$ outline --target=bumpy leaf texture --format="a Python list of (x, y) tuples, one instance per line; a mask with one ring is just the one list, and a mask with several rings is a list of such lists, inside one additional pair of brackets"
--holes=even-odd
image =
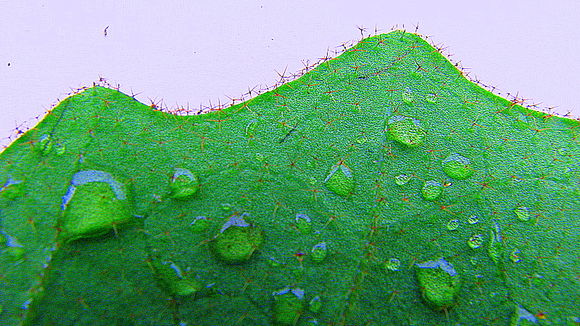
[(338, 57), (324, 62), (298, 79), (238, 105), (199, 116), (178, 116), (159, 112), (115, 90), (97, 86), (65, 99), (34, 127), (0, 154), (0, 319), (2, 325), (416, 325), (471, 325), (578, 324), (580, 211), (578, 122), (533, 111), (490, 93), (470, 81), (418, 35), (397, 31), (367, 38)]

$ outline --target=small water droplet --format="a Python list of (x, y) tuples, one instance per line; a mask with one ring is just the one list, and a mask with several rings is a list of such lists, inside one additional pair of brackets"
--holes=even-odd
[(456, 153), (453, 153), (443, 160), (442, 164), (444, 172), (450, 177), (455, 179), (462, 180), (466, 179), (472, 176), (475, 171), (472, 167), (469, 159), (463, 156)]
[(407, 184), (411, 179), (412, 177), (412, 175), (402, 174), (395, 176), (395, 183), (400, 186)]
[(530, 215), (529, 208), (524, 206), (518, 206), (514, 211), (514, 212), (518, 218), (519, 219), (522, 221), (529, 221), (530, 219)]
[(264, 162), (266, 158), (263, 154), (259, 153), (256, 153), (255, 155), (255, 159), (260, 162)]
[(255, 134), (257, 128), (258, 122), (257, 120), (253, 119), (246, 125), (245, 129), (245, 133), (248, 138), (253, 138)]
[(313, 261), (316, 262), (321, 262), (326, 258), (327, 254), (327, 247), (326, 242), (321, 242), (315, 245), (314, 245), (312, 249), (311, 250), (311, 256)]
[(391, 258), (385, 262), (385, 268), (390, 271), (399, 271), (401, 266), (401, 263), (399, 259), (395, 258)]
[(309, 310), (314, 313), (318, 313), (321, 310), (322, 306), (322, 301), (320, 296), (318, 295), (317, 295), (310, 300), (309, 305)]
[(475, 249), (479, 248), (483, 245), (484, 239), (483, 235), (479, 234), (474, 234), (469, 238), (467, 242), (470, 248)]
[(197, 192), (200, 186), (199, 181), (196, 175), (189, 170), (181, 168), (176, 168), (170, 182), (170, 186), (171, 192), (170, 196), (173, 198), (177, 198), (181, 199), (191, 196)]
[(115, 229), (119, 225), (129, 222), (133, 218), (130, 207), (125, 186), (106, 172), (93, 170), (85, 170), (75, 174), (66, 193), (62, 198), (61, 208), (64, 212), (59, 218), (59, 237), (67, 242), (82, 238), (98, 236)]
[(407, 104), (412, 104), (414, 100), (414, 96), (412, 91), (411, 89), (407, 89), (402, 92), (402, 100)]
[(256, 250), (260, 247), (264, 239), (263, 231), (258, 227), (248, 222), (243, 218), (249, 214), (245, 213), (240, 216), (232, 216), (222, 227), (221, 231), (210, 241), (210, 248), (217, 258), (223, 262), (229, 264), (239, 264), (248, 261)]
[(308, 234), (310, 233), (312, 228), (311, 224), (311, 220), (309, 216), (305, 214), (299, 213), (300, 214), (296, 214), (295, 221), (297, 229), (303, 234)]
[(160, 262), (156, 259), (150, 259), (149, 263), (154, 273), (156, 279), (160, 287), (172, 295), (183, 296), (191, 295), (203, 288), (204, 287), (195, 280), (189, 279), (183, 275), (181, 268), (171, 261), (164, 261)]
[(198, 216), (194, 218), (194, 219), (190, 224), (192, 231), (196, 233), (201, 233), (207, 230), (209, 226), (210, 222), (209, 219), (203, 216)]
[(420, 145), (423, 141), (426, 135), (426, 131), (422, 128), (419, 120), (415, 118), (404, 116), (398, 115), (391, 117), (388, 121), (387, 126), (387, 130), (389, 134), (392, 138), (400, 143), (409, 147), (415, 147)]
[(51, 150), (53, 145), (52, 137), (48, 134), (43, 134), (36, 143), (34, 147), (35, 147), (37, 151), (44, 155), (48, 154)]
[(61, 155), (62, 155), (66, 152), (66, 148), (64, 144), (62, 143), (56, 143), (55, 146), (56, 154), (60, 156)]
[(468, 219), (468, 223), (472, 225), (477, 224), (479, 221), (479, 217), (475, 215), (470, 215)]
[(433, 93), (427, 93), (425, 96), (425, 100), (430, 103), (436, 103), (437, 101), (437, 95)]
[(0, 196), (6, 198), (10, 200), (13, 200), (24, 195), (25, 193), (24, 185), (22, 181), (13, 179), (12, 178), (8, 178), (8, 180), (4, 183), (2, 187), (0, 187)]
[(513, 249), (510, 254), (510, 259), (513, 263), (517, 263), (521, 261), (521, 252), (520, 250), (516, 248), (517, 249)]
[(440, 182), (433, 180), (428, 180), (427, 182), (426, 180), (422, 189), (422, 194), (424, 199), (430, 201), (434, 201), (440, 197), (443, 192), (443, 186)]
[(0, 248), (5, 247), (1, 252), (5, 253), (9, 256), (12, 261), (19, 261), (24, 258), (26, 251), (23, 245), (18, 241), (16, 237), (10, 235), (4, 231), (0, 229)]
[(520, 326), (537, 324), (538, 323), (538, 319), (531, 313), (523, 307), (520, 305), (516, 305), (514, 314), (512, 316), (510, 325)]
[(497, 264), (501, 262), (504, 254), (503, 245), (500, 226), (497, 220), (493, 220), (493, 225), (490, 230), (490, 239), (488, 243), (488, 249), (487, 247), (488, 256), (491, 258), (493, 262)]
[(453, 220), (449, 220), (446, 226), (448, 230), (453, 231), (458, 229), (460, 221), (457, 219), (451, 219)]
[(283, 265), (276, 259), (272, 257), (269, 257), (268, 262), (271, 267), (276, 267), (274, 268), (279, 267)]
[(330, 172), (324, 181), (328, 189), (338, 195), (345, 197), (350, 195), (354, 189), (355, 185), (353, 176), (351, 170), (342, 162), (338, 164), (333, 166)]

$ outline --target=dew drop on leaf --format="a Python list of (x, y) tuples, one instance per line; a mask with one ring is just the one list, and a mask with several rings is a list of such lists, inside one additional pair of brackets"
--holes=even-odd
[(385, 268), (390, 271), (399, 271), (400, 269), (401, 263), (399, 259), (395, 258), (391, 258), (385, 262)]
[(82, 238), (98, 236), (115, 229), (119, 225), (129, 222), (133, 219), (125, 185), (118, 181), (109, 173), (95, 170), (85, 170), (76, 173), (73, 177), (66, 193), (62, 198), (61, 208), (63, 212), (59, 218), (60, 238), (67, 242)]
[(529, 208), (524, 206), (518, 206), (514, 211), (514, 212), (519, 220), (520, 219), (522, 221), (529, 221), (530, 219), (530, 215)]
[(407, 184), (411, 179), (412, 177), (412, 175), (402, 174), (395, 176), (395, 183), (400, 186)]
[(472, 224), (477, 224), (479, 221), (479, 217), (475, 215), (471, 215), (470, 217), (469, 215), (468, 222), (469, 224), (474, 225)]
[(316, 262), (321, 262), (326, 258), (327, 254), (327, 246), (326, 242), (321, 242), (317, 244), (312, 247), (311, 252), (311, 256), (313, 261)]
[(484, 239), (483, 235), (479, 234), (474, 234), (469, 238), (467, 242), (470, 248), (475, 249), (479, 248), (483, 245)]
[(346, 197), (351, 194), (355, 186), (353, 175), (351, 170), (347, 166), (342, 163), (334, 165), (331, 170), (327, 177), (325, 178), (324, 182), (329, 190), (340, 196)]
[(398, 142), (409, 147), (415, 147), (420, 145), (423, 141), (426, 135), (425, 130), (421, 126), (419, 120), (415, 118), (404, 116), (399, 115), (391, 117), (388, 121), (387, 130), (390, 136), (393, 139)]
[(185, 198), (191, 196), (197, 192), (200, 186), (199, 181), (196, 175), (187, 169), (180, 168), (176, 168), (174, 173), (170, 181), (171, 194), (169, 195), (173, 198)]
[(448, 230), (453, 231), (458, 229), (460, 220), (455, 219), (451, 219), (453, 220), (449, 220), (446, 226)]
[(444, 172), (450, 177), (454, 179), (463, 180), (468, 178), (472, 176), (475, 171), (472, 167), (469, 159), (457, 153), (453, 153), (443, 160), (442, 164)]
[(407, 104), (412, 104), (414, 100), (414, 96), (412, 91), (409, 89), (407, 89), (402, 92), (402, 100)]
[(443, 186), (440, 182), (433, 180), (429, 180), (424, 183), (422, 190), (422, 194), (424, 199), (430, 201), (434, 201), (440, 197), (443, 192)]

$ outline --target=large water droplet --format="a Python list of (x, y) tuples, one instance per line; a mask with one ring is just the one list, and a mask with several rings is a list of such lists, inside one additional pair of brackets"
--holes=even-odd
[(113, 230), (119, 225), (129, 222), (132, 218), (126, 187), (112, 177), (109, 173), (93, 170), (86, 170), (75, 173), (66, 194), (62, 198), (61, 208), (64, 212), (59, 218), (60, 238), (65, 241), (72, 241), (77, 239), (98, 236)]
[(469, 159), (456, 153), (454, 153), (445, 158), (442, 163), (444, 172), (450, 177), (456, 179), (461, 180), (469, 178), (473, 175), (475, 171), (472, 167)]
[(391, 117), (388, 121), (387, 130), (390, 136), (395, 140), (404, 145), (411, 147), (415, 147), (420, 145), (423, 141), (426, 135), (425, 130), (421, 127), (419, 119), (399, 115)]
[(536, 324), (538, 323), (538, 319), (531, 313), (523, 307), (520, 305), (516, 305), (514, 314), (512, 316), (510, 325), (519, 326), (524, 326)]
[(173, 176), (172, 176), (170, 184), (171, 192), (170, 196), (173, 198), (185, 198), (191, 196), (197, 192), (200, 186), (199, 181), (196, 175), (189, 170), (181, 168), (176, 168)]
[(434, 201), (440, 197), (443, 192), (443, 186), (440, 182), (433, 180), (429, 180), (424, 183), (424, 185), (422, 189), (422, 194), (424, 199), (430, 201)]
[(235, 215), (230, 218), (222, 227), (219, 234), (215, 236), (210, 243), (212, 251), (218, 259), (228, 264), (238, 264), (248, 261), (256, 250), (261, 246), (264, 238), (262, 230), (258, 227), (248, 222), (243, 218), (249, 215), (245, 213), (240, 216)]
[(458, 274), (452, 265), (441, 257), (439, 260), (431, 261), (415, 264), (416, 268), (416, 274), (424, 299), (430, 306), (439, 311), (450, 308), (454, 305), (457, 294), (460, 288), (460, 279)]
[(304, 290), (297, 288), (285, 288), (272, 293), (274, 297), (273, 314), (274, 324), (279, 325), (292, 326), (297, 324), (298, 320), (303, 313), (304, 307)]
[(324, 181), (328, 189), (338, 195), (343, 196), (349, 196), (354, 189), (355, 184), (353, 176), (351, 171), (343, 162), (333, 166), (330, 172)]

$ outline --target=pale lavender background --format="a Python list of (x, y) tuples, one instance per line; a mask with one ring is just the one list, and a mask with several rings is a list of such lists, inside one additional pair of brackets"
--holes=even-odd
[[(170, 4), (161, 1), (108, 1), (30, 1), (0, 1), (0, 145), (5, 145), (17, 125), (33, 126), (50, 106), (66, 96), (70, 89), (89, 85), (103, 76), (126, 93), (140, 93), (137, 98), (143, 102), (162, 100), (168, 106), (187, 105), (191, 107), (229, 101), (228, 96), (236, 98), (250, 87), (273, 84), (278, 78), (277, 72), (296, 72), (308, 61), (313, 62), (341, 43), (361, 38), (357, 26), (388, 32), (394, 25), (403, 25), (410, 31), (419, 22), (419, 33), (431, 36), (431, 41), (446, 46), (453, 59), (470, 68), (471, 76), (498, 87), (503, 93), (516, 93), (545, 108), (552, 107), (560, 114), (580, 115), (580, 0), (538, 1), (368, 1), (357, 4), (353, 1), (233, 1), (174, 1)], [(108, 37), (102, 32), (108, 26)]]

